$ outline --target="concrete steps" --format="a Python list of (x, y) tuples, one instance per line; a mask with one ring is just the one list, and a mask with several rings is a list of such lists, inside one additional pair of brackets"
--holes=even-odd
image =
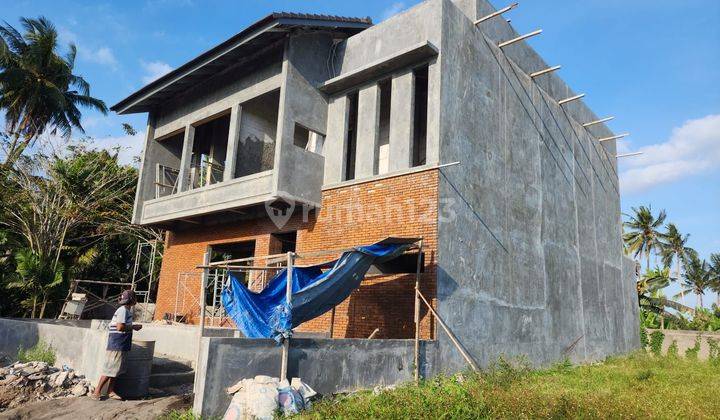
[(192, 368), (192, 363), (189, 361), (170, 358), (164, 355), (156, 355), (153, 359), (152, 369), (150, 376), (150, 387), (160, 389), (184, 385), (193, 384), (194, 380), (194, 371)]
[(194, 371), (190, 371), (186, 372), (177, 372), (155, 373), (151, 373), (150, 378), (150, 387), (161, 389), (181, 385), (194, 383)]

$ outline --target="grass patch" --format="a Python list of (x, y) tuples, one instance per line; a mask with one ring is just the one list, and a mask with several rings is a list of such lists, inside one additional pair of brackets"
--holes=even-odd
[(24, 363), (35, 361), (40, 361), (48, 363), (50, 365), (54, 365), (56, 358), (55, 352), (50, 345), (47, 344), (42, 341), (40, 341), (33, 346), (27, 349), (20, 347), (18, 350), (17, 360)]
[(172, 410), (166, 413), (161, 416), (156, 418), (156, 420), (199, 420), (202, 418), (192, 413), (192, 408), (188, 408), (183, 410)]
[(575, 367), (564, 361), (548, 369), (532, 370), (525, 361), (513, 362), (502, 359), (481, 374), (465, 373), (452, 376), (442, 376), (424, 381), (418, 386), (409, 384), (375, 395), (367, 391), (345, 396), (324, 399), (315, 403), (312, 410), (302, 414), (303, 418), (318, 419), (333, 418), (539, 418), (714, 418), (720, 410), (720, 398), (716, 397), (720, 385), (720, 367), (708, 362), (680, 358), (651, 356), (641, 351), (626, 357), (611, 358), (599, 363)]

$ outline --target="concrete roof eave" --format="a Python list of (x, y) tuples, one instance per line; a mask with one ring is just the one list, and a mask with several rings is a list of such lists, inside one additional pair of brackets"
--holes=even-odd
[(239, 33), (218, 45), (203, 53), (174, 70), (138, 90), (110, 108), (119, 114), (129, 114), (149, 111), (160, 95), (171, 96), (185, 88), (182, 83), (199, 83), (199, 79), (205, 79), (210, 77), (218, 71), (210, 67), (219, 63), (224, 68), (220, 60), (230, 58), (234, 54), (240, 58), (250, 55), (246, 52), (240, 51), (241, 47), (248, 47), (254, 49), (260, 49), (277, 41), (279, 36), (283, 36), (290, 30), (294, 28), (313, 29), (332, 29), (344, 32), (350, 35), (361, 31), (373, 25), (369, 19), (345, 18), (331, 16), (285, 13), (274, 13), (253, 24)]

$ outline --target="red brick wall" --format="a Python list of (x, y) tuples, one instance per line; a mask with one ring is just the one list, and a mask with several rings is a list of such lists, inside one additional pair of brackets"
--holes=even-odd
[[(425, 265), (421, 280), (421, 290), (435, 305), (435, 260), (437, 229), (437, 200), (438, 174), (436, 169), (323, 191), (322, 209), (311, 213), (305, 222), (301, 214), (295, 214), (283, 229), (278, 229), (269, 218), (224, 225), (197, 228), (169, 233), (164, 255), (157, 296), (156, 319), (174, 311), (176, 299), (176, 289), (179, 273), (188, 272), (196, 273), (187, 284), (195, 296), (199, 296), (199, 271), (194, 267), (202, 263), (203, 254), (209, 245), (250, 240), (256, 240), (256, 256), (267, 255), (277, 252), (278, 245), (269, 235), (274, 232), (297, 230), (297, 254), (326, 250), (341, 249), (375, 242), (389, 236), (420, 237), (424, 239)], [(368, 276), (359, 289), (336, 308), (333, 326), (333, 338), (367, 337), (378, 327), (377, 338), (409, 338), (414, 336), (413, 310), (414, 306), (414, 274)], [(300, 326), (297, 331), (329, 332), (332, 313), (327, 313)], [(430, 313), (425, 309), (421, 309), (421, 337), (434, 338), (434, 328)], [(195, 322), (199, 308), (187, 292), (185, 307), (191, 322)], [(332, 255), (313, 259), (301, 258), (295, 263), (304, 265), (336, 257)]]

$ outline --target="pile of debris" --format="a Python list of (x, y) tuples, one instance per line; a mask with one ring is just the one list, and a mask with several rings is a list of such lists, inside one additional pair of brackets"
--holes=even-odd
[(84, 376), (65, 366), (61, 369), (51, 366), (44, 362), (34, 362), (22, 363), (18, 362), (0, 369), (0, 411), (18, 406), (28, 402), (68, 397), (79, 397), (85, 395), (93, 390), (93, 386)]

